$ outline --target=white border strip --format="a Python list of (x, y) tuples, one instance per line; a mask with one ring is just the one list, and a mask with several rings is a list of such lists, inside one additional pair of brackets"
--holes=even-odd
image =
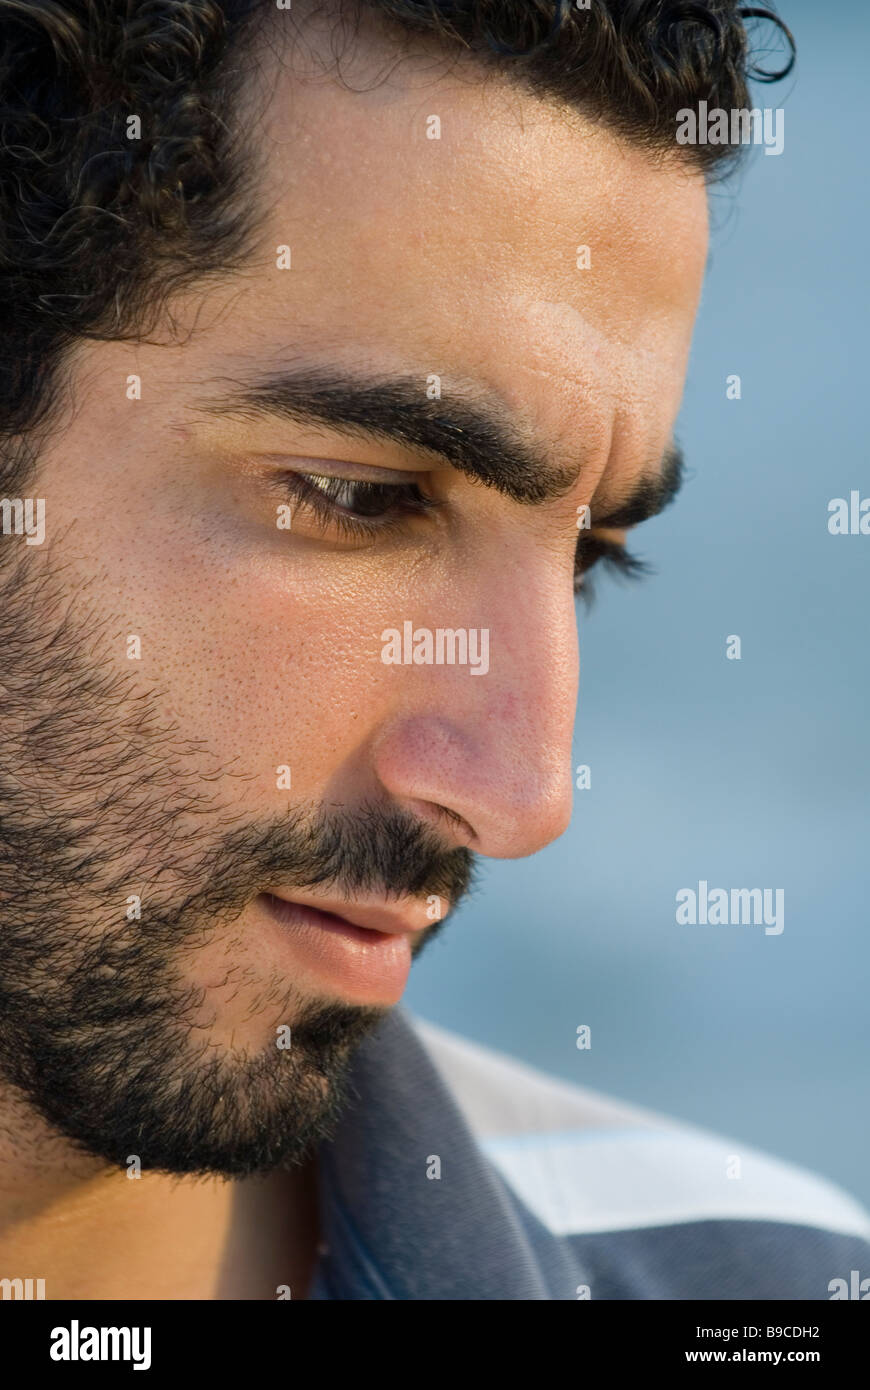
[[(708, 1220), (759, 1220), (810, 1226), (870, 1240), (870, 1214), (844, 1191), (822, 1178), (734, 1142), (688, 1131), (613, 1129), (485, 1138), (479, 1141), (484, 1152), (523, 1201), (554, 1234), (565, 1235), (644, 1228)], [(740, 1178), (726, 1176), (736, 1156), (740, 1161)]]

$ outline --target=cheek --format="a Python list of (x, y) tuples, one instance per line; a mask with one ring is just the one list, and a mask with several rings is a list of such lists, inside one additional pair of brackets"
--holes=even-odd
[[(395, 603), (377, 584), (356, 582), (351, 593), (339, 592), (323, 564), (241, 553), (228, 553), (183, 544), (149, 562), (135, 587), (135, 612), (142, 641), (142, 662), (127, 662), (140, 682), (160, 691), (160, 716), (177, 725), (180, 739), (200, 740), (220, 766), (234, 776), (233, 799), (263, 808), (267, 796), (276, 809), (285, 803), (288, 789), (295, 800), (322, 795), (324, 783), (364, 740), (382, 717), (390, 698), (389, 671), (382, 662), (380, 634)], [(278, 786), (280, 767), (290, 767), (290, 786)], [(123, 594), (132, 608), (134, 593), (128, 586)]]

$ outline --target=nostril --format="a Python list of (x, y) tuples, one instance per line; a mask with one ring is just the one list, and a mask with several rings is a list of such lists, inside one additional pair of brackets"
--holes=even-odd
[(468, 821), (457, 812), (442, 804), (423, 800), (416, 800), (405, 804), (416, 813), (434, 825), (446, 822), (450, 829), (452, 840), (459, 839), (464, 846), (471, 846), (477, 839), (476, 833)]

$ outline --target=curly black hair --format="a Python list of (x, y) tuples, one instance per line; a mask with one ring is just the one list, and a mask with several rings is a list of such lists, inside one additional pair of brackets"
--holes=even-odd
[[(30, 438), (48, 421), (57, 398), (58, 368), (75, 340), (136, 338), (150, 330), (171, 293), (242, 264), (255, 227), (257, 162), (234, 115), (256, 41), (278, 14), (275, 0), (0, 0), (0, 487), (20, 472), (33, 452)], [(417, 36), (500, 69), (537, 94), (604, 120), (625, 136), (652, 149), (674, 149), (675, 113), (702, 101), (727, 109), (748, 106), (747, 79), (776, 80), (790, 70), (795, 55), (791, 34), (769, 9), (740, 8), (731, 0), (594, 0), (587, 10), (571, 0), (332, 0), (332, 8), (355, 19), (374, 12), (396, 36)], [(784, 36), (791, 54), (781, 72), (763, 72), (751, 67), (746, 19), (770, 21)], [(706, 173), (736, 153), (727, 144), (680, 147)]]

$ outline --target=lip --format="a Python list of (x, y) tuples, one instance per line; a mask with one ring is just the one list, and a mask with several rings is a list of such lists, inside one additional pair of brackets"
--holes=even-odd
[(418, 901), (409, 900), (403, 909), (400, 905), (379, 901), (364, 902), (330, 899), (314, 894), (292, 892), (287, 894), (275, 889), (269, 889), (268, 895), (281, 901), (309, 908), (370, 932), (389, 935), (397, 935), (407, 933), (416, 934), (432, 924), (432, 919), (427, 916), (425, 906)]
[(257, 902), (272, 926), (271, 939), (284, 960), (284, 970), (312, 992), (337, 997), (349, 1003), (388, 1005), (397, 1003), (406, 985), (412, 961), (412, 939), (430, 924), (424, 904), (406, 902), (404, 907), (395, 904), (346, 902), (317, 895), (294, 892), (293, 897), (270, 889), (260, 894)]

